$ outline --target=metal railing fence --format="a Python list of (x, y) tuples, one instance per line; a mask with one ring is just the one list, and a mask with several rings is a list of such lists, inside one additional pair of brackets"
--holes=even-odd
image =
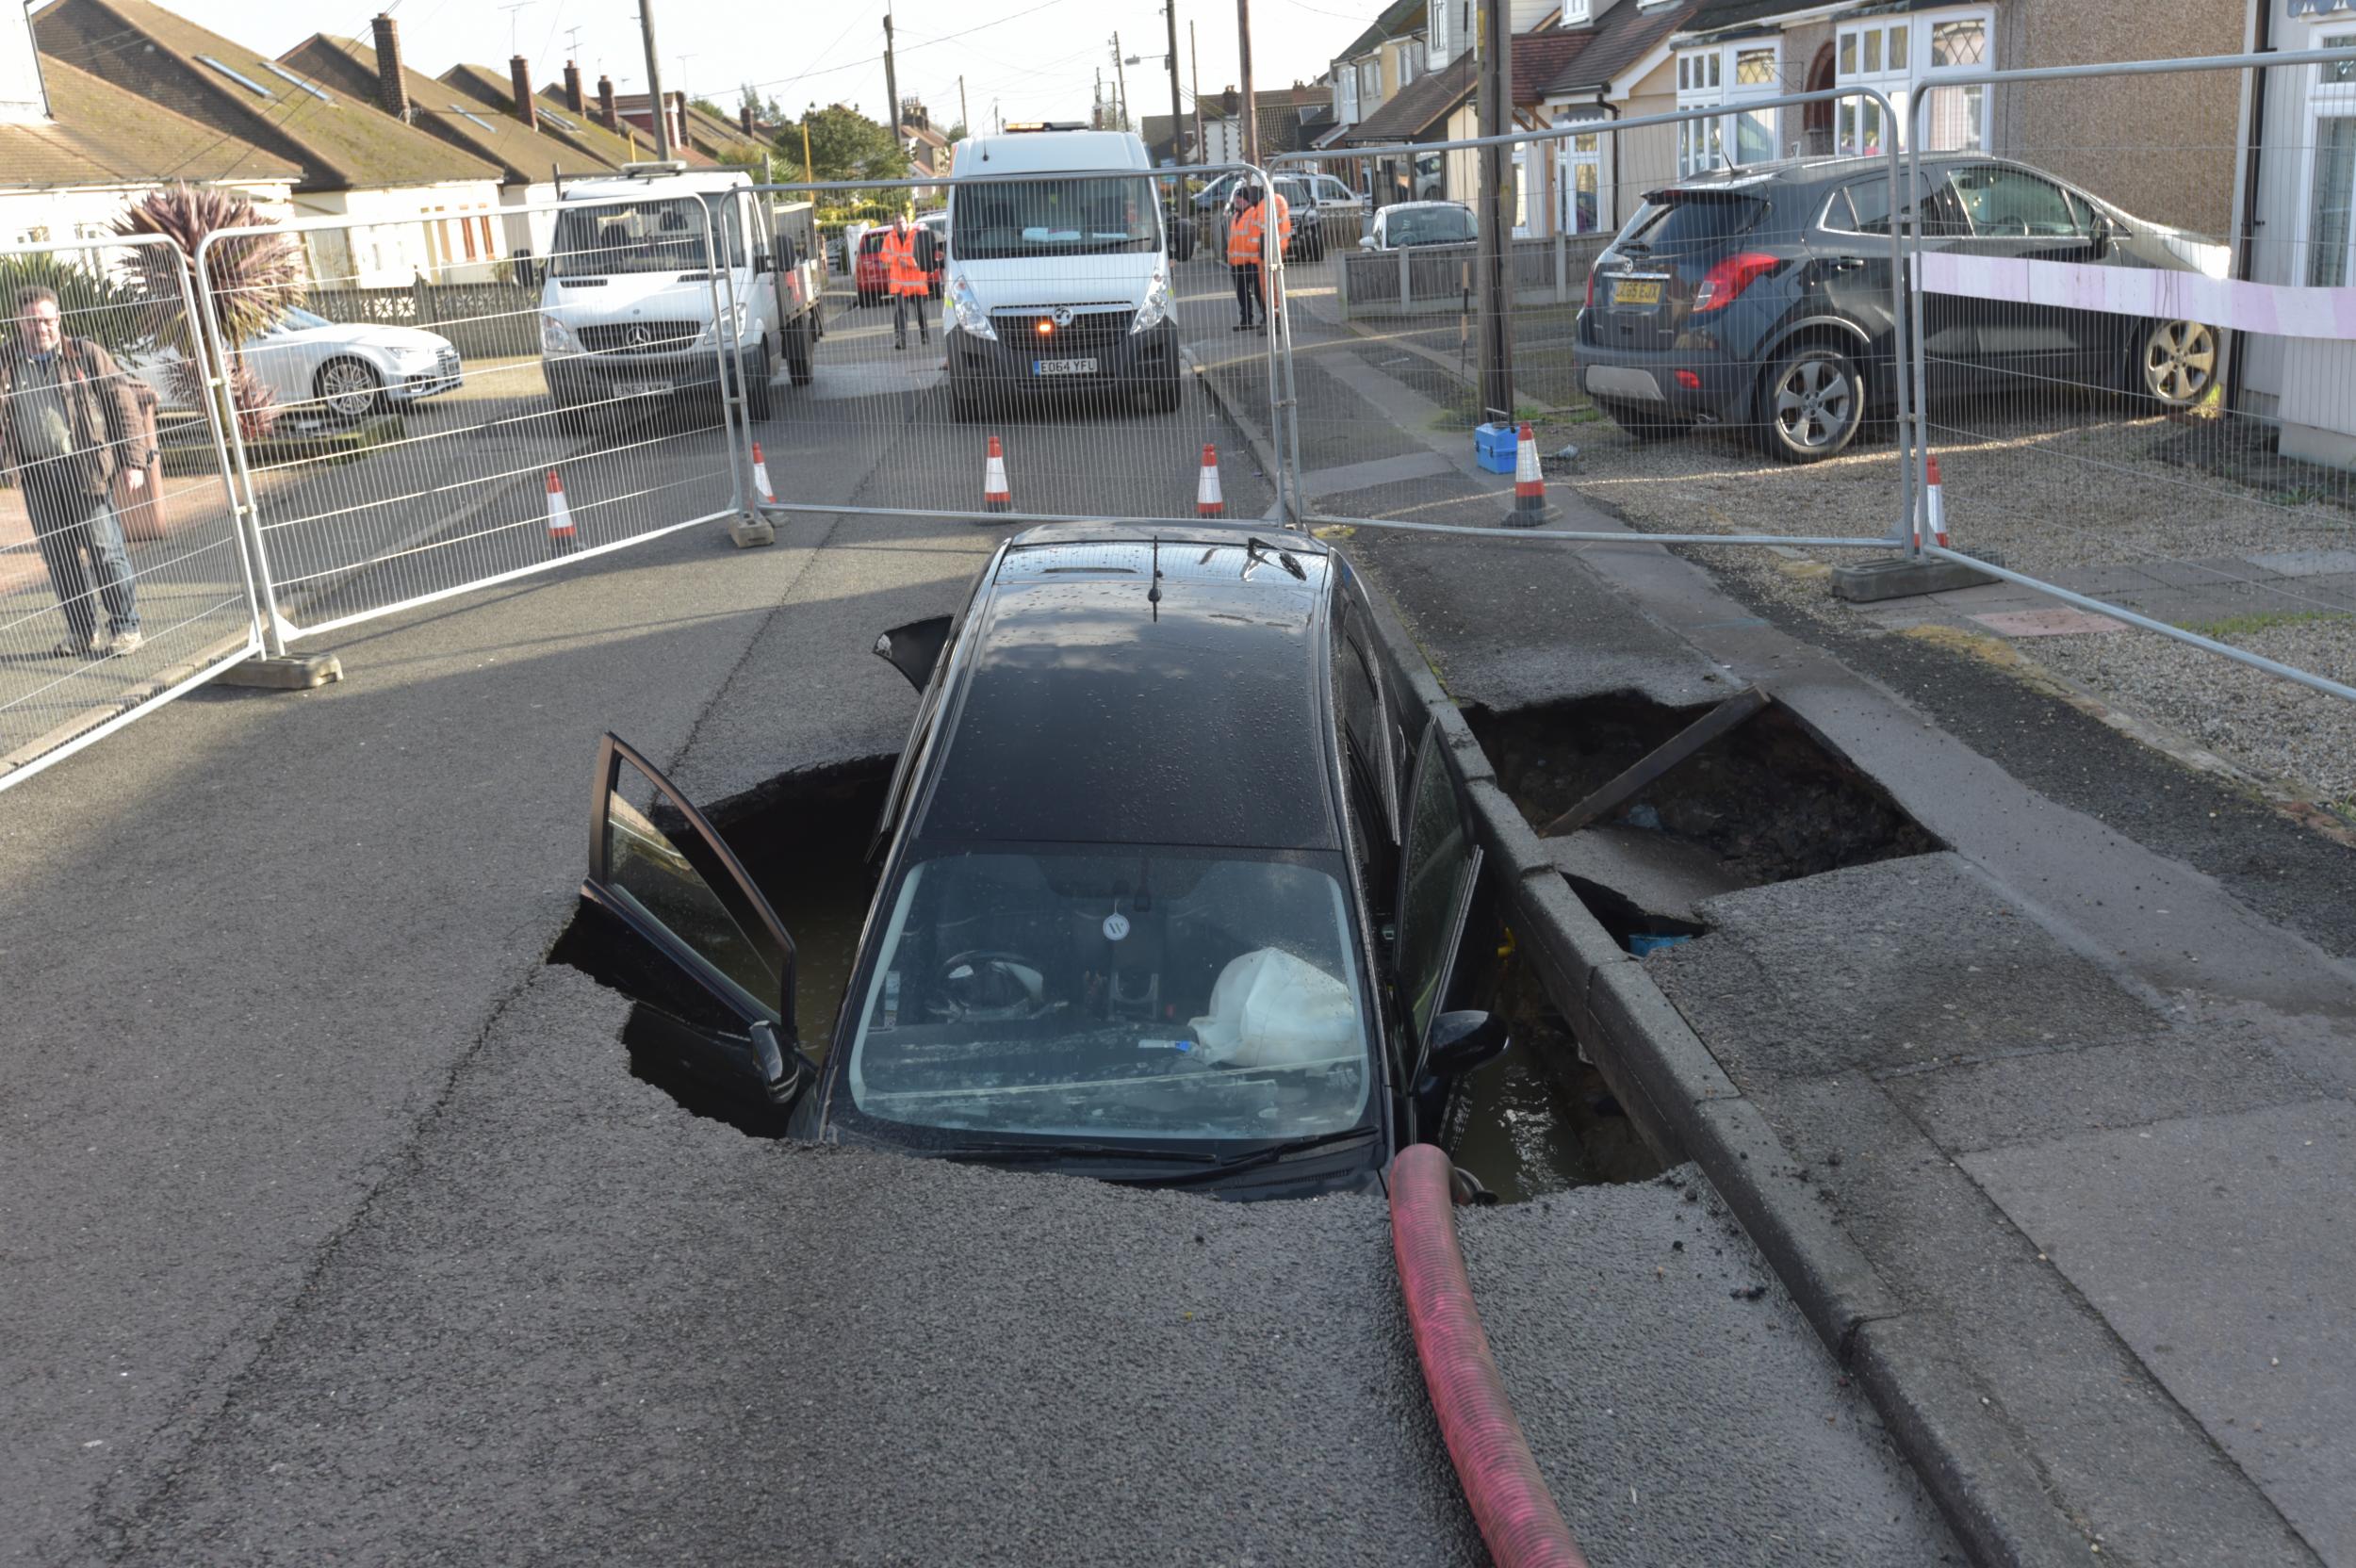
[[(1224, 190), (1266, 175), (1240, 163), (1183, 170), (994, 172), (975, 165), (949, 181), (777, 182), (743, 192), (744, 202), (819, 203), (858, 192), (864, 209), (906, 207), (914, 220), (896, 286), (890, 223), (827, 221), (826, 293), (789, 425), (751, 421), (770, 491), (756, 501), (762, 513), (856, 513), (1016, 522), (1100, 518), (1194, 520), (1207, 447), (1220, 470), (1223, 504), (1259, 514), (1259, 487), (1278, 482), (1276, 384), (1282, 337), (1221, 330), (1244, 302), (1225, 259)], [(1283, 259), (1268, 235), (1253, 313), (1282, 318)], [(813, 462), (853, 481), (854, 505), (810, 498), (801, 479)]]
[[(735, 450), (744, 374), (763, 368), (748, 345), (760, 322), (739, 307), (735, 283), (750, 268), (750, 236), (720, 226), (731, 207), (652, 184), (646, 192), (502, 206), (499, 220), (548, 230), (545, 249), (522, 267), (477, 254), (465, 219), (318, 220), (210, 234), (197, 248), (196, 272), (208, 338), (227, 379), (267, 386), (275, 399), (229, 425), (229, 452), (245, 514), (270, 654), (302, 638), (746, 512)], [(415, 287), (471, 301), (471, 314), (424, 326), (335, 327), (286, 303), (275, 283), (243, 276), (252, 246), (300, 243), (309, 259), (304, 289), (350, 300), (390, 253), (417, 270)]]
[[(0, 421), (8, 458), (0, 490), (0, 791), (17, 784), (244, 660), (260, 646), (260, 619), (236, 514), (219, 410), (195, 391), (189, 328), (198, 316), (192, 278), (183, 254), (160, 235), (0, 247)], [(37, 289), (56, 296), (47, 311), (26, 295)], [(54, 336), (26, 318), (28, 313), (54, 319)]]
[[(1512, 433), (1527, 419), (1555, 480), (1612, 502), (1658, 541), (1914, 553), (1913, 391), (1904, 238), (1888, 215), (1902, 208), (1906, 177), (1895, 146), (1857, 158), (1802, 211), (1733, 185), (1705, 200), (1653, 202), (1650, 195), (1773, 131), (1779, 116), (1846, 102), (1891, 115), (1890, 101), (1870, 87), (1754, 96), (1736, 103), (1619, 120), (1596, 118), (1512, 134), (1282, 155), (1270, 168), (1334, 177), (1369, 206), (1348, 255), (1293, 294), (1299, 303), (1281, 391), (1291, 487), (1333, 498), (1297, 511), (1306, 522), (1482, 532), (1494, 524), (1416, 520), (1466, 514), (1467, 504), (1450, 474), (1471, 451), (1502, 481), (1513, 476)], [(1507, 301), (1517, 407), (1480, 407), (1483, 303), (1472, 281), (1480, 214), (1448, 193), (1476, 180), (1475, 154), (1506, 148), (1515, 172)], [(1348, 458), (1354, 432), (1374, 416), (1420, 418), (1425, 453), (1381, 475)], [(1854, 193), (1866, 210), (1844, 254), (1827, 266), (1803, 254), (1824, 200)], [(1782, 273), (1782, 289), (1840, 296), (1841, 305), (1772, 318), (1741, 298), (1756, 280)], [(1775, 264), (1713, 279), (1694, 258), (1736, 237)], [(1690, 513), (1689, 481), (1703, 477), (1726, 490), (1726, 527), (1707, 530)], [(1824, 520), (1808, 491), (1837, 482), (1842, 503), (1820, 527), (1761, 528), (1763, 515)], [(1357, 278), (1393, 275), (1378, 316), (1360, 308)], [(1627, 535), (1549, 526), (1532, 537), (1589, 542)]]
[[(1909, 169), (1932, 195), (1908, 240), (1916, 249), (1918, 463), (1942, 459), (1946, 536), (1925, 541), (1925, 553), (1948, 561), (1993, 548), (2004, 564), (1972, 562), (2009, 584), (2102, 620), (2070, 623), (2080, 632), (2126, 625), (2345, 700), (2356, 700), (2356, 252), (2347, 217), (2356, 198), (2356, 24), (2324, 49), (2052, 68), (1939, 70), (1929, 80), (1983, 106), (1984, 139), (1967, 155), (1925, 155), (1922, 128), (1928, 91), (1910, 106)], [(2056, 659), (2097, 681), (2138, 678), (2093, 637), (2053, 645)], [(2115, 110), (2148, 102), (2157, 78), (2180, 112), (2161, 121)], [(2228, 719), (2186, 703), (2196, 727)]]

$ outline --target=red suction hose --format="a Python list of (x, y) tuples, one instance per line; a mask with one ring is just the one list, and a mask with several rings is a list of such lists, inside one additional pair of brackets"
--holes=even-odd
[(1396, 1262), (1419, 1362), (1454, 1468), (1482, 1536), (1498, 1568), (1588, 1568), (1530, 1453), (1481, 1325), (1452, 1218), (1451, 1161), (1435, 1145), (1416, 1144), (1399, 1152), (1390, 1169), (1389, 1184)]

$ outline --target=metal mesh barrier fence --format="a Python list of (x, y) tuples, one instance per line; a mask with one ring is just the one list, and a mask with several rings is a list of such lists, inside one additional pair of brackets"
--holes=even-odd
[[(976, 154), (946, 183), (771, 185), (749, 193), (781, 232), (807, 224), (816, 234), (821, 296), (786, 389), (750, 422), (774, 510), (905, 512), (951, 516), (1186, 518), (1196, 516), (1207, 448), (1219, 470), (1223, 509), (1260, 516), (1274, 499), (1271, 336), (1242, 325), (1247, 299), (1254, 320), (1265, 316), (1259, 286), (1239, 288), (1226, 262), (1224, 207), (1242, 168), (1102, 172), (998, 170)], [(779, 290), (801, 286), (781, 270)]]
[[(214, 234), (197, 251), (209, 326), (241, 400), (230, 445), (256, 522), (273, 645), (741, 512), (731, 402), (743, 398), (738, 360), (764, 390), (776, 326), (754, 286), (761, 241), (729, 194), (677, 177), (574, 182), (557, 202), (502, 208), (497, 216), (375, 222), (320, 221)], [(264, 264), (277, 246), (293, 255)]]
[(258, 632), (231, 494), (220, 423), (196, 368), (198, 311), (185, 257), (165, 239), (144, 238), (0, 248), (0, 789), (4, 789), (244, 658), (258, 645)]
[[(1509, 137), (1334, 148), (1276, 160), (1275, 180), (1295, 212), (1299, 260), (1288, 267), (1295, 425), (1307, 514), (1318, 519), (1475, 526), (1551, 516), (1515, 499), (1535, 477), (1605, 505), (1643, 531), (1666, 537), (1887, 550), (1901, 547), (1911, 508), (1902, 244), (1890, 220), (1903, 172), (1881, 144), (1762, 180), (1755, 168), (1803, 146), (1814, 123), (1890, 111), (1873, 90), (1781, 95), (1769, 76), (1710, 110), (1573, 122)], [(1495, 155), (1505, 194), (1495, 321), (1482, 285), (1482, 161)], [(1414, 437), (1386, 461), (1369, 462), (1362, 432), (1376, 421)], [(1538, 473), (1517, 464), (1523, 427), (1535, 442)], [(1489, 372), (1500, 335), (1510, 351), (1510, 377)], [(1468, 496), (1465, 473), (1495, 478)]]
[[(2230, 59), (2010, 72), (1971, 71), (1913, 105), (1916, 167), (1925, 191), (1919, 243), (1927, 449), (1940, 468), (1945, 540), (1961, 552), (1995, 554), (2020, 579), (1982, 594), (1990, 626), (2040, 636), (2038, 655), (2067, 673), (2215, 741), (2271, 724), (2306, 724), (2277, 683), (2215, 662), (2217, 653), (2356, 699), (2356, 19), (2312, 28), (2328, 52), (2278, 55), (2253, 72)], [(2299, 759), (2268, 741), (2244, 756), (2263, 767), (2299, 767)], [(2168, 647), (2147, 633), (2163, 629), (2196, 646)]]

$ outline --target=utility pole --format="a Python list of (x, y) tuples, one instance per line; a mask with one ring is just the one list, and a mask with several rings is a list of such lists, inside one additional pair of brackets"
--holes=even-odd
[(806, 111), (801, 127), (805, 159), (805, 183), (815, 184), (814, 168), (811, 157), (809, 123), (810, 113)]
[(1113, 59), (1116, 67), (1119, 120), (1116, 128), (1125, 131), (1131, 128), (1130, 115), (1125, 85), (1125, 69), (1119, 34), (1117, 29), (1112, 36)]
[(1202, 117), (1200, 106), (1199, 50), (1194, 21), (1190, 20), (1188, 25), (1190, 94), (1194, 108), (1193, 117), (1196, 155), (1194, 160), (1198, 165), (1209, 162), (1203, 137)]
[(968, 117), (967, 97), (964, 78), (961, 74), (957, 79), (960, 106), (958, 124), (965, 129), (968, 135), (972, 135), (970, 121)]
[(886, 122), (896, 151), (896, 168), (907, 163), (907, 154), (900, 131), (900, 101), (896, 87), (896, 65), (893, 36), (894, 22), (890, 4), (887, 0), (887, 9), (883, 24), (885, 41), (884, 60), (887, 76), (888, 108)]
[(1175, 0), (1168, 0), (1163, 8), (1167, 21), (1168, 41), (1167, 66), (1170, 79), (1171, 157), (1172, 164), (1185, 163), (1180, 147), (1183, 110), (1180, 89), (1175, 16)]
[(647, 80), (647, 97), (657, 161), (670, 161), (672, 153), (666, 109), (661, 85), (658, 50), (652, 8), (654, 0), (640, 0), (640, 14)]
[[(1479, 304), (1481, 318), (1481, 396), (1486, 417), (1512, 421), (1514, 406), (1511, 324), (1512, 293), (1506, 266), (1510, 243), (1511, 148), (1497, 144), (1480, 149), (1478, 250)], [(1507, 135), (1511, 130), (1511, 8), (1506, 0), (1484, 0), (1483, 24), (1480, 31), (1479, 132), (1483, 138)]]
[(1244, 161), (1255, 168), (1260, 167), (1259, 133), (1252, 70), (1250, 0), (1236, 0), (1239, 39), (1240, 110), (1243, 120), (1243, 142)]

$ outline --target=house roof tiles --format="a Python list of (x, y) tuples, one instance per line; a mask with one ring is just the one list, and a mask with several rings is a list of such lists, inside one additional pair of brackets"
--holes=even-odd
[[(384, 113), (373, 103), (330, 90), (323, 100), (277, 76), (270, 58), (144, 0), (59, 0), (34, 15), (35, 31), (43, 54), (95, 74), (128, 92), (196, 121), (236, 143), (301, 165), (300, 189), (379, 188), (499, 178), (499, 169), (466, 151)], [(245, 87), (225, 73), (233, 71), (262, 90)]]
[(41, 66), (53, 117), (47, 122), (0, 123), (0, 188), (33, 189), (149, 186), (166, 181), (258, 183), (299, 180), (304, 172), (298, 162), (237, 139), (59, 60), (48, 59)]

